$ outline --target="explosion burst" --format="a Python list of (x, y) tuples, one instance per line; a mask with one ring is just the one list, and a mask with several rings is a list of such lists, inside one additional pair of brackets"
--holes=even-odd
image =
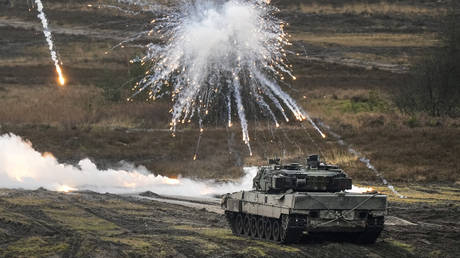
[(43, 28), (43, 32), (47, 41), (52, 61), (53, 61), (58, 75), (58, 80), (60, 85), (63, 86), (65, 83), (65, 79), (60, 65), (52, 38), (52, 35), (48, 27), (48, 21), (45, 14), (43, 10), (43, 5), (41, 1), (42, 0), (35, 0), (36, 6), (37, 4), (37, 9), (39, 14), (37, 16), (41, 21)]
[(279, 126), (278, 117), (274, 114), (279, 112), (285, 121), (289, 123), (289, 115), (300, 121), (307, 119), (321, 135), (325, 136), (302, 108), (297, 105), (296, 101), (281, 89), (280, 84), (288, 77), (295, 79), (287, 63), (285, 46), (289, 46), (288, 36), (284, 31), (285, 24), (271, 14), (277, 9), (268, 5), (269, 1), (252, 0), (254, 1), (231, 0), (220, 2), (196, 1), (170, 13), (164, 18), (152, 20), (153, 29), (142, 34), (157, 34), (164, 40), (165, 44), (149, 44), (146, 56), (131, 61), (151, 65), (143, 77), (134, 87), (134, 96), (144, 91), (148, 91), (148, 97), (151, 101), (169, 94), (173, 103), (170, 129), (174, 135), (177, 125), (189, 122), (196, 116), (200, 122), (200, 132), (202, 132), (201, 120), (219, 104), (227, 108), (227, 126), (232, 126), (232, 108), (240, 122), (243, 140), (252, 154), (249, 137), (246, 104), (250, 100), (254, 101), (264, 114), (269, 116), (275, 126)]

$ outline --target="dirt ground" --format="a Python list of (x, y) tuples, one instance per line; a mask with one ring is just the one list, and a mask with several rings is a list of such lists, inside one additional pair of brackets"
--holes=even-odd
[(234, 236), (227, 226), (223, 215), (183, 206), (142, 199), (132, 196), (125, 196), (87, 192), (59, 193), (40, 189), (33, 191), (1, 189), (0, 194), (0, 257), (44, 257), (51, 256), (74, 257), (138, 257), (142, 256), (163, 257), (253, 257), (257, 256), (274, 257), (447, 257), (458, 257), (460, 250), (458, 243), (460, 236), (460, 226), (457, 219), (460, 208), (458, 204), (442, 205), (418, 203), (412, 204), (392, 202), (389, 206), (389, 215), (408, 220), (416, 225), (387, 225), (378, 241), (372, 245), (360, 245), (344, 242), (334, 241), (332, 237), (305, 235), (299, 244), (282, 245)]
[(460, 225), (458, 221), (460, 194), (460, 167), (457, 161), (460, 150), (460, 123), (459, 119), (426, 117), (422, 114), (409, 115), (401, 113), (394, 105), (392, 93), (409, 81), (408, 68), (425, 53), (439, 46), (435, 35), (439, 27), (438, 17), (446, 11), (448, 1), (417, 0), (413, 1), (346, 1), (342, 0), (310, 1), (301, 0), (271, 1), (281, 9), (277, 15), (288, 23), (287, 30), (292, 36), (292, 51), (299, 54), (288, 57), (297, 78), (287, 90), (313, 118), (326, 124), (346, 142), (371, 160), (373, 165), (408, 199), (397, 199), (366, 166), (329, 134), (324, 141), (309, 124), (282, 124), (278, 130), (268, 126), (266, 121), (250, 118), (250, 133), (254, 155), (250, 157), (237, 125), (230, 129), (214, 122), (206, 128), (200, 145), (197, 161), (193, 161), (199, 132), (195, 125), (180, 129), (173, 139), (168, 131), (169, 103), (163, 100), (153, 103), (123, 101), (130, 93), (128, 82), (137, 71), (128, 61), (143, 51), (138, 45), (156, 38), (146, 38), (111, 51), (112, 46), (142, 30), (152, 18), (152, 14), (134, 6), (121, 5), (139, 13), (135, 15), (102, 6), (118, 4), (111, 0), (43, 1), (67, 82), (67, 87), (59, 88), (35, 8), (27, 1), (0, 1), (0, 134), (13, 133), (31, 141), (39, 152), (51, 152), (61, 162), (74, 164), (87, 156), (101, 168), (114, 167), (122, 160), (145, 166), (155, 174), (206, 179), (231, 180), (242, 176), (242, 166), (263, 164), (270, 157), (277, 156), (287, 161), (303, 159), (307, 154), (320, 153), (329, 162), (340, 165), (359, 185), (372, 186), (390, 197), (389, 214), (417, 224), (410, 226), (387, 226), (377, 244), (364, 246), (322, 239), (318, 237), (305, 235), (301, 244), (283, 246), (233, 236), (227, 227), (223, 216), (203, 210), (130, 197), (87, 192), (57, 193), (41, 189), (34, 191), (0, 189), (0, 257), (58, 256), (67, 257), (169, 256), (190, 257), (202, 256), (375, 257), (460, 257)]

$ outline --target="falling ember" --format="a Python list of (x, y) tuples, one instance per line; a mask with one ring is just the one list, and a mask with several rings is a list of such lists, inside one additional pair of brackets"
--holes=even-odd
[(43, 10), (43, 5), (41, 0), (35, 0), (39, 14), (37, 16), (41, 21), (46, 41), (47, 41), (52, 61), (53, 61), (56, 68), (56, 72), (58, 73), (58, 77), (59, 83), (62, 87), (65, 83), (65, 79), (63, 75), (62, 70), (59, 64), (59, 62), (55, 48), (52, 38), (52, 35), (48, 27), (48, 21), (45, 14)]
[(305, 114), (306, 118), (311, 124), (314, 128), (322, 137), (322, 138), (326, 138), (326, 136), (322, 131), (311, 118), (308, 114)]
[(177, 9), (172, 9), (165, 18), (156, 19), (149, 29), (141, 34), (147, 34), (151, 31), (156, 31), (165, 42), (159, 44), (151, 43), (147, 45), (147, 52), (145, 56), (136, 58), (132, 61), (143, 64), (148, 61), (151, 66), (142, 79), (136, 83), (134, 96), (145, 90), (154, 98), (158, 98), (169, 95), (173, 103), (171, 111), (171, 131), (176, 131), (176, 125), (198, 116), (200, 121), (210, 114), (209, 110), (215, 110), (220, 103), (227, 103), (227, 126), (232, 127), (232, 114), (239, 118), (242, 134), (242, 139), (252, 156), (248, 126), (247, 109), (249, 101), (255, 102), (259, 109), (270, 118), (275, 126), (279, 126), (275, 113), (279, 113), (287, 123), (290, 115), (299, 121), (308, 120), (321, 135), (325, 136), (308, 115), (280, 86), (284, 78), (296, 79), (286, 59), (285, 47), (291, 45), (284, 30), (285, 24), (273, 15), (277, 9), (269, 5), (269, 0), (257, 0), (201, 1), (197, 0), (183, 5)]
[(58, 74), (58, 79), (61, 86), (64, 86), (65, 84), (65, 79), (63, 75), (61, 67), (58, 64), (56, 67), (56, 71)]

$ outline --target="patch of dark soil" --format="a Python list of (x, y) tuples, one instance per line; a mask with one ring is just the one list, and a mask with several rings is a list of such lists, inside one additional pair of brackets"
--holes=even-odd
[(160, 195), (150, 191), (146, 191), (138, 194), (141, 196), (152, 197), (157, 197), (155, 198), (160, 197), (161, 197)]

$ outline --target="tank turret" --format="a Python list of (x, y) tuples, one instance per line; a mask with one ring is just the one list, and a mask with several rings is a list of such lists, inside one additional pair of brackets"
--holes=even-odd
[(306, 192), (339, 192), (352, 188), (352, 181), (344, 171), (335, 166), (321, 162), (318, 155), (310, 155), (306, 161), (305, 167), (298, 163), (293, 163), (284, 165), (280, 163), (280, 159), (269, 159), (269, 165), (260, 167), (256, 176), (253, 180), (253, 188), (258, 191), (270, 193), (280, 193), (289, 191)]

